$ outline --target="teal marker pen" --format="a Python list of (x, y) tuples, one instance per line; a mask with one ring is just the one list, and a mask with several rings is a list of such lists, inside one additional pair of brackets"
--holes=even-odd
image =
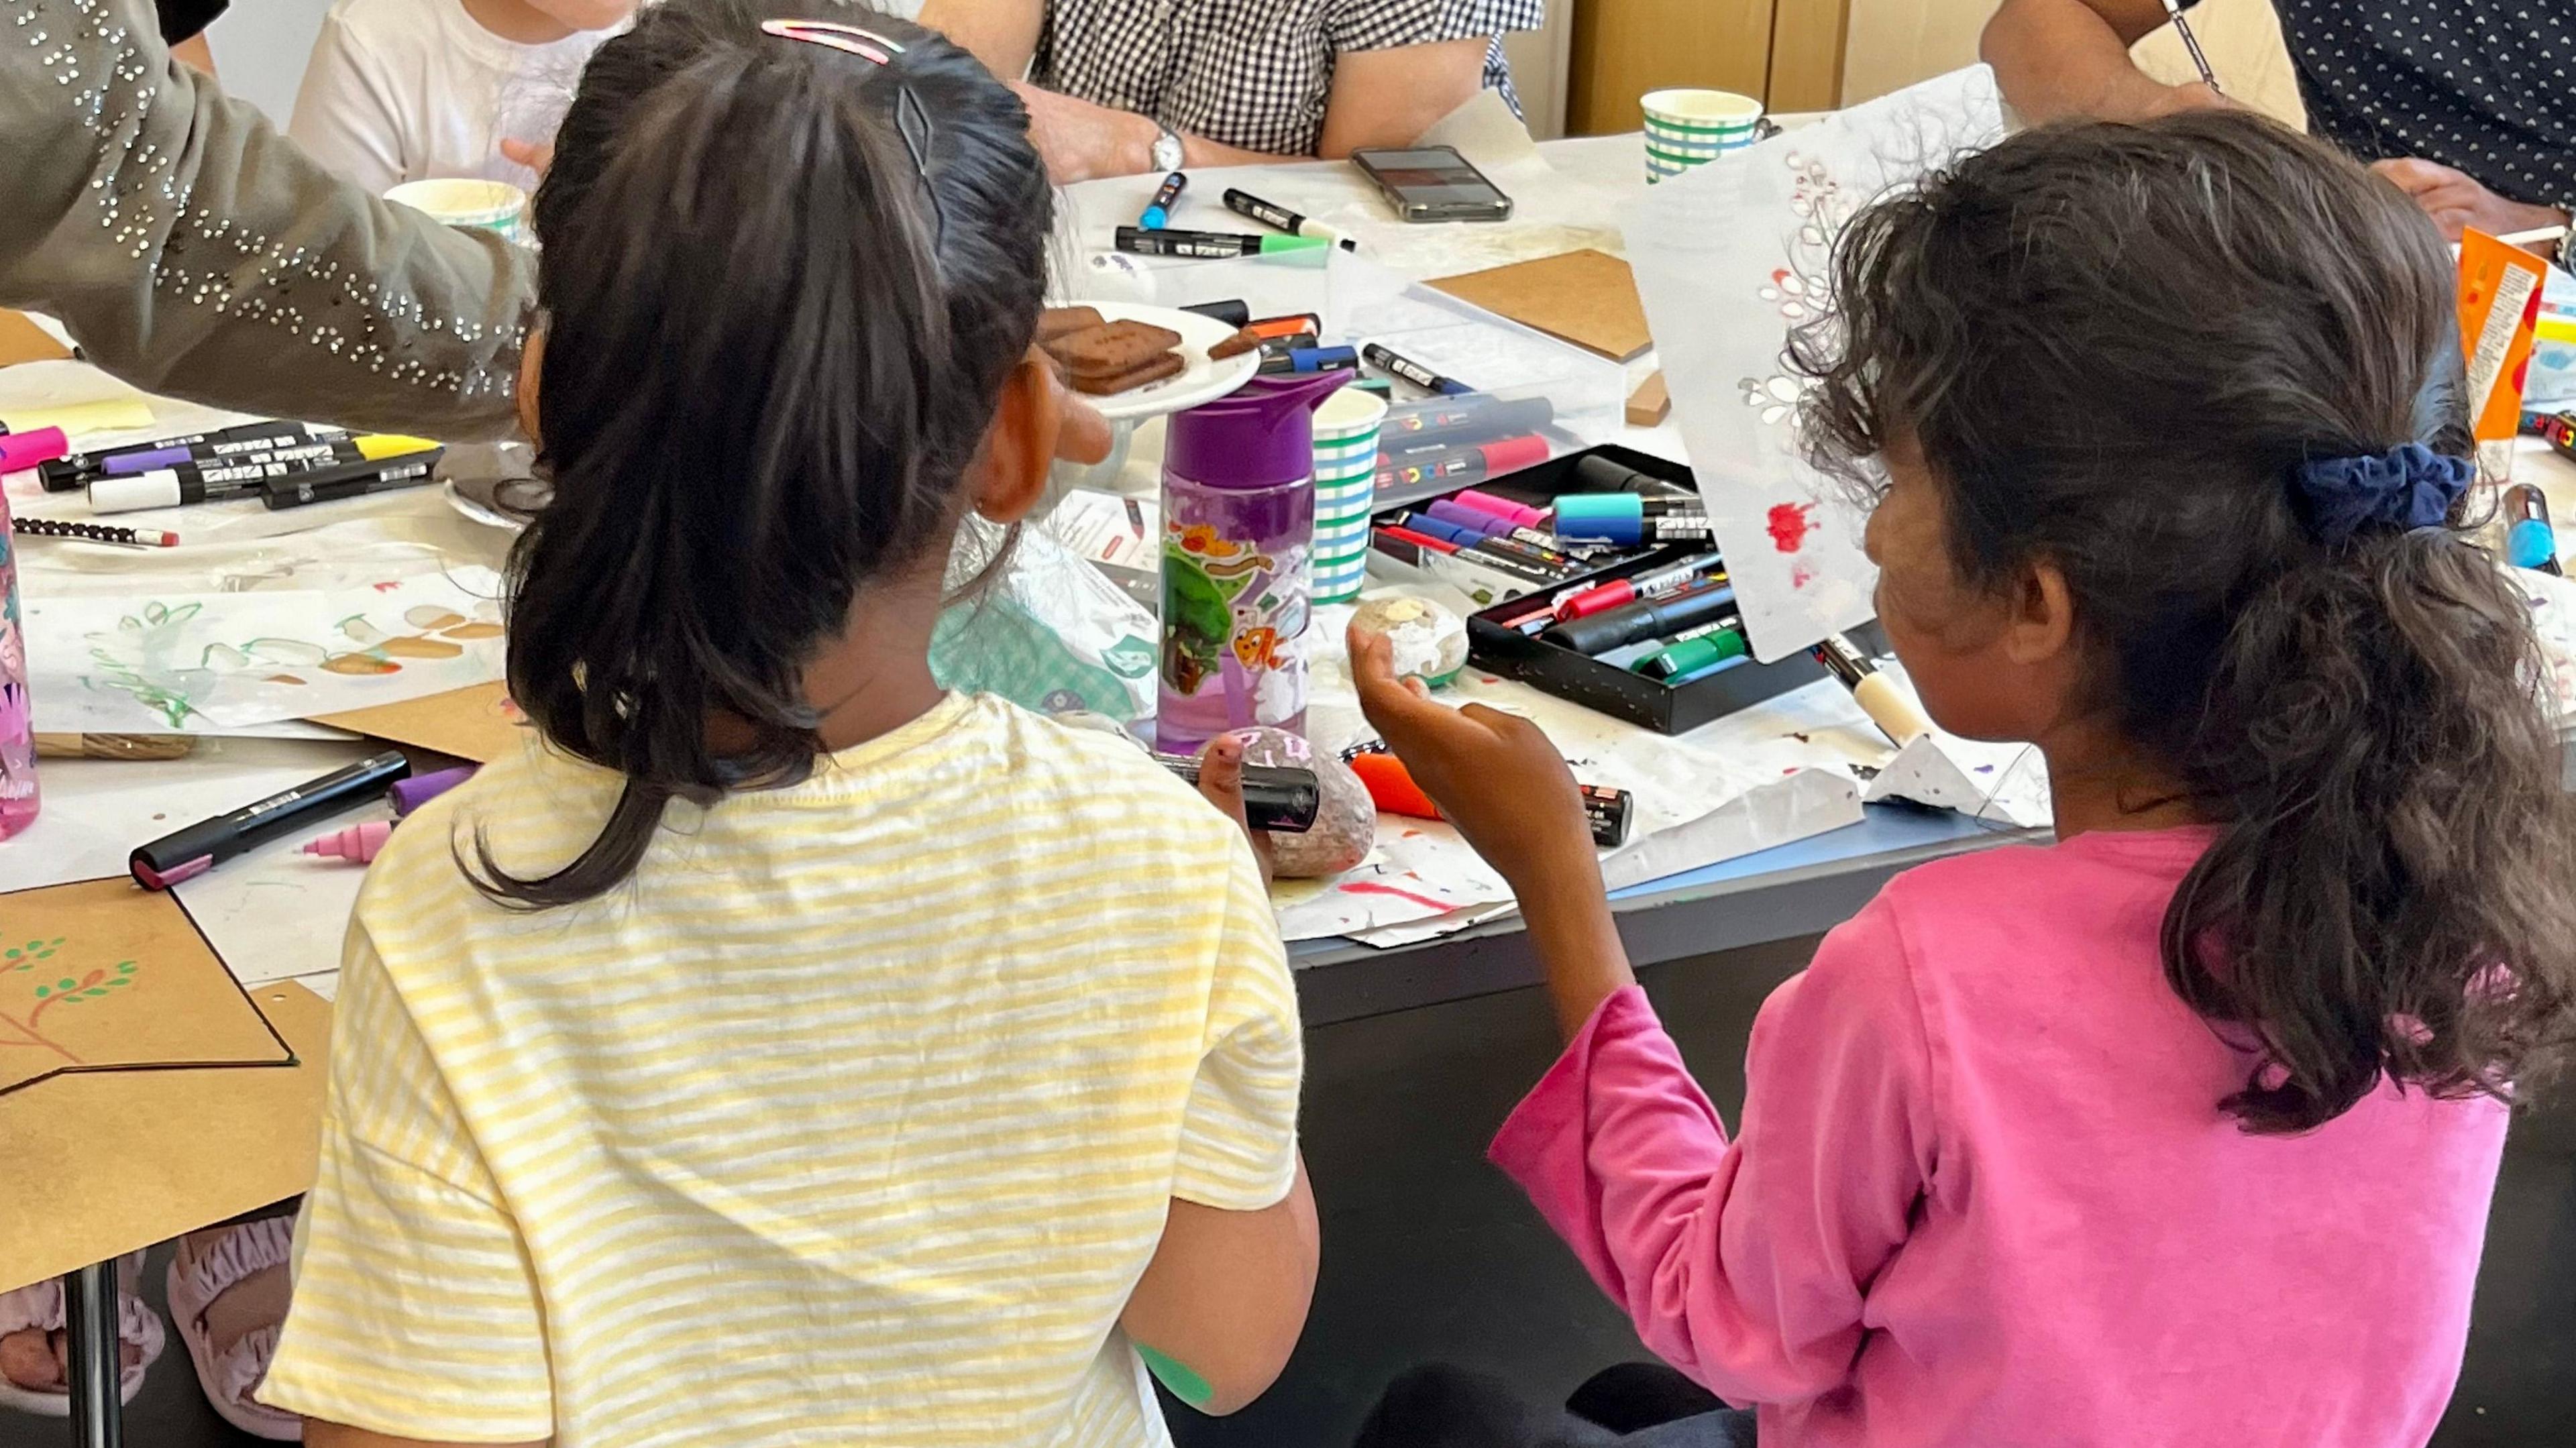
[(1744, 656), (1748, 648), (1739, 617), (1731, 617), (1693, 630), (1634, 664), (1634, 671), (1655, 679), (1672, 680), (1694, 674), (1712, 664)]

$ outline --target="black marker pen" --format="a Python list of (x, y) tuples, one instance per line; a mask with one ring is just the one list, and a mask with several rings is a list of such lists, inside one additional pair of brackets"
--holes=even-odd
[(146, 889), (165, 890), (267, 840), (319, 818), (359, 804), (411, 772), (407, 758), (399, 751), (386, 751), (216, 818), (196, 824), (136, 848), (128, 859), (132, 877)]
[(1228, 258), (1309, 250), (1326, 245), (1321, 239), (1290, 236), (1263, 236), (1121, 226), (1115, 231), (1115, 246), (1118, 251), (1140, 255), (1209, 258)]
[[(1267, 766), (1247, 764), (1242, 767), (1242, 789), (1246, 822), (1253, 829), (1271, 833), (1305, 833), (1314, 825), (1320, 809), (1320, 783), (1312, 770), (1294, 766)], [(1186, 783), (1196, 787), (1200, 776), (1200, 761), (1196, 758), (1157, 754), (1156, 760)]]
[(1590, 656), (1655, 637), (1664, 636), (1725, 616), (1734, 609), (1734, 589), (1726, 584), (1712, 584), (1558, 623), (1541, 634), (1542, 641)]
[(1425, 366), (1404, 357), (1381, 344), (1372, 342), (1361, 347), (1361, 357), (1368, 365), (1402, 378), (1425, 390), (1445, 395), (1460, 395), (1475, 391), (1471, 386), (1440, 374)]
[(269, 480), (262, 485), (264, 505), (271, 511), (427, 484), (443, 453), (443, 449), (386, 460), (311, 471)]
[(1228, 188), (1221, 199), (1228, 210), (1294, 236), (1310, 237), (1336, 244), (1345, 250), (1357, 251), (1357, 240), (1338, 228), (1318, 222), (1237, 189)]

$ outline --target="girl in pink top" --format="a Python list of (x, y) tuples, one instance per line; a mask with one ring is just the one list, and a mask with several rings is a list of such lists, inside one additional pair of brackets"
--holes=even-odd
[[(2454, 1385), (2508, 1102), (2576, 1033), (2576, 828), (2524, 603), (2508, 576), (2459, 533), (2468, 478), (2452, 266), (2439, 236), (2400, 192), (2308, 139), (2242, 114), (2028, 131), (1866, 211), (1838, 248), (1839, 321), (1796, 340), (1811, 450), (1876, 497), (1867, 535), (1882, 622), (1933, 718), (1958, 735), (2036, 743), (2053, 781), (2059, 844), (1971, 853), (1899, 876), (1764, 1005), (1750, 1042), (1744, 1119), (1731, 1139), (1630, 976), (1567, 771), (1534, 725), (1475, 706), (1456, 713), (1395, 685), (1382, 650), (1354, 641), (1366, 709), (1421, 783), (1518, 892), (1569, 1046), (1492, 1148), (1658, 1355), (1729, 1402), (1755, 1407), (1763, 1448), (2058, 1448), (2142, 1444), (2389, 1448), (2426, 1442)], [(1713, 1416), (1653, 1441), (1741, 1442), (1743, 1424)]]

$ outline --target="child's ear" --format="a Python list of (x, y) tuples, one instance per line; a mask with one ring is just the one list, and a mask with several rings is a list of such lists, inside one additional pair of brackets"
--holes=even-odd
[(2016, 665), (2033, 666), (2058, 662), (2069, 654), (2075, 633), (2075, 616), (2070, 589), (2063, 571), (2054, 561), (2044, 558), (2030, 564), (2012, 586), (2003, 644), (2006, 658)]
[(1006, 379), (982, 448), (982, 463), (975, 480), (974, 509), (989, 521), (1006, 524), (1021, 520), (1034, 508), (1044, 493), (1063, 424), (1064, 407), (1060, 385), (1046, 356), (1033, 347)]
[(532, 328), (525, 343), (516, 383), (515, 407), (517, 419), (523, 433), (533, 445), (539, 438), (538, 393), (545, 339), (543, 329)]

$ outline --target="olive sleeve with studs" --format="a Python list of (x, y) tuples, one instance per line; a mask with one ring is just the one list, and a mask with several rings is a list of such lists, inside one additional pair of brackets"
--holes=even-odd
[(462, 441), (512, 432), (516, 367), (534, 297), (530, 255), (493, 237), (446, 227), (345, 184), (294, 147), (258, 110), (169, 58), (147, 0), (0, 0), (0, 155), (8, 158), (0, 209), (0, 302), (61, 317), (91, 361), (145, 389), (248, 412)]

